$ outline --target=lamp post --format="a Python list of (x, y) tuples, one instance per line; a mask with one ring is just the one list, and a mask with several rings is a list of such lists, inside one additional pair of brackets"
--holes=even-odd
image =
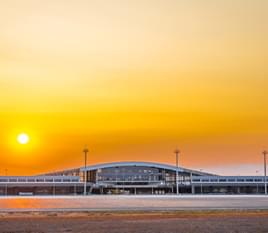
[(266, 156), (268, 153), (266, 150), (264, 152), (263, 150), (264, 160), (264, 181), (265, 191), (265, 195), (267, 195), (267, 187), (266, 172)]
[(178, 170), (178, 161), (179, 153), (180, 153), (179, 149), (177, 149), (173, 152), (176, 154), (176, 192), (177, 196), (179, 194), (179, 190), (178, 175), (179, 177)]
[[(5, 194), (7, 197), (8, 191), (8, 183), (6, 181), (5, 190)], [(5, 176), (7, 176), (7, 168), (5, 168)]]
[(84, 154), (85, 163), (84, 166), (85, 164), (84, 171), (84, 195), (86, 195), (87, 191), (86, 193), (87, 185), (87, 174), (86, 176), (87, 172), (86, 170), (87, 164), (87, 154), (89, 151), (87, 146), (85, 146), (83, 150)]
[[(256, 186), (257, 188), (256, 192), (258, 195), (259, 189), (258, 182), (257, 184), (256, 182)], [(256, 172), (256, 178), (258, 175), (259, 171), (257, 169)]]
[[(202, 178), (199, 180), (201, 181), (200, 186), (200, 193), (203, 194), (203, 189)], [(200, 169), (200, 172), (204, 171), (202, 170), (204, 169)]]

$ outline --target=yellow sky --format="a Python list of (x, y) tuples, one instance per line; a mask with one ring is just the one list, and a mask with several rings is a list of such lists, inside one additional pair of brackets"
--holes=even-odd
[[(220, 172), (229, 166), (242, 166), (241, 172), (254, 173), (253, 169), (261, 169), (261, 150), (268, 145), (268, 78), (268, 2), (264, 0), (199, 0), (178, 1), (172, 0), (133, 0), (123, 1), (49, 0), (45, 1), (33, 0), (0, 0), (0, 176), (7, 167), (10, 174), (32, 174), (82, 165), (83, 158), (81, 151), (84, 144), (88, 144), (91, 151), (90, 163), (130, 160), (141, 160), (174, 163), (173, 149), (178, 145), (182, 151), (180, 163), (184, 166), (200, 169), (211, 169), (221, 166)], [(30, 145), (18, 145), (15, 138), (19, 132), (27, 132), (31, 138)], [(251, 172), (248, 165), (252, 165)]]

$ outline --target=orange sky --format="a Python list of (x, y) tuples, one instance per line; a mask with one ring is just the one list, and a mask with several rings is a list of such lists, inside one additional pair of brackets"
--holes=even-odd
[[(134, 0), (123, 1), (47, 0), (12, 0), (8, 1), (0, 0), (0, 175), (8, 168), (8, 174), (33, 174), (83, 165), (82, 151), (84, 144), (88, 144), (90, 149), (90, 163), (130, 160), (154, 161), (168, 163), (174, 163), (173, 149), (178, 145), (181, 150), (180, 164), (186, 167), (205, 170), (223, 174), (256, 174), (257, 169), (262, 174), (262, 160), (261, 151), (268, 146), (268, 13), (268, 2), (264, 0), (203, 0), (199, 1), (151, 0), (140, 1)], [(28, 133), (31, 139), (29, 145), (19, 145), (15, 139), (20, 132)]]

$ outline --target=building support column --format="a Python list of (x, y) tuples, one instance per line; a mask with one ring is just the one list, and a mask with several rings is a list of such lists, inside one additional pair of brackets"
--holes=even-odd
[(55, 196), (55, 184), (53, 184), (53, 196)]
[(74, 195), (78, 194), (77, 193), (76, 188), (76, 184), (74, 184)]
[(191, 187), (191, 193), (194, 194), (195, 194), (195, 186), (193, 184)]

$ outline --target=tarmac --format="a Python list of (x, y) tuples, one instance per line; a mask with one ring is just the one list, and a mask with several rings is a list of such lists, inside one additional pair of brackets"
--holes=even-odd
[(147, 195), (149, 196), (141, 195), (90, 195), (88, 196), (27, 196), (23, 197), (17, 196), (6, 196), (0, 197), (0, 208), (1, 212), (32, 212), (36, 211), (40, 212), (47, 211), (54, 211), (58, 212), (62, 211), (77, 212), (90, 211), (94, 212), (103, 211), (172, 211), (195, 210), (268, 210), (268, 196), (262, 195)]

